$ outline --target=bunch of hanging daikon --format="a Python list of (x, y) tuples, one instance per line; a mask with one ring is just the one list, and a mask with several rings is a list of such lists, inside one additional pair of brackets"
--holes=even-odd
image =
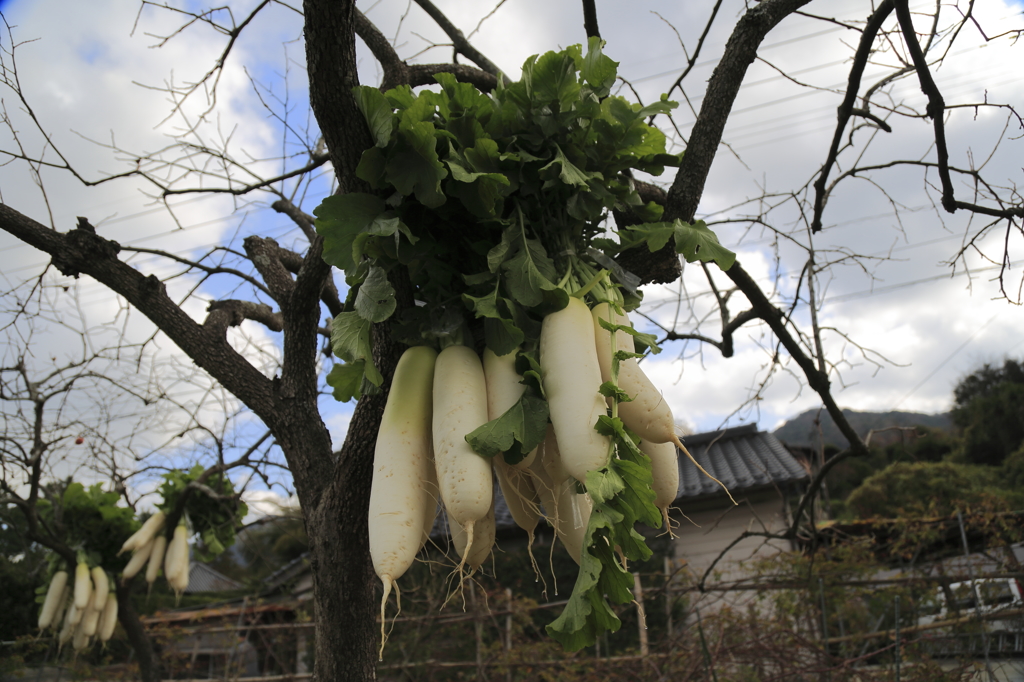
[[(343, 270), (350, 290), (345, 310), (332, 320), (332, 347), (339, 361), (326, 378), (340, 401), (383, 390), (384, 379), (373, 358), (370, 327), (387, 321), (390, 336), (409, 348), (398, 364), (378, 437), (370, 506), (371, 551), (386, 597), (423, 544), (432, 525), (438, 495), (447, 510), (461, 569), (478, 567), (487, 557), (494, 537), (492, 466), (516, 521), (531, 533), (544, 512), (581, 569), (567, 608), (548, 629), (568, 649), (576, 650), (619, 622), (607, 601), (630, 601), (632, 578), (624, 563), (651, 555), (634, 524), (661, 525), (676, 484), (673, 418), (666, 402), (639, 368), (637, 350), (654, 347), (654, 338), (635, 332), (625, 315), (642, 301), (639, 281), (614, 260), (627, 248), (657, 251), (671, 242), (687, 260), (714, 261), (727, 270), (734, 257), (703, 223), (660, 222), (662, 207), (642, 201), (633, 178), (639, 172), (657, 175), (681, 158), (666, 152), (666, 136), (648, 122), (676, 107), (665, 98), (644, 107), (612, 94), (617, 64), (602, 53), (600, 39), (591, 39), (586, 52), (579, 45), (527, 59), (522, 78), (485, 93), (449, 74), (437, 74), (438, 90), (355, 88), (353, 92), (372, 139), (355, 172), (370, 190), (330, 196), (314, 211), (326, 261)], [(612, 210), (626, 222), (620, 230), (610, 224)]]
[(39, 615), (38, 624), (40, 632), (50, 627), (59, 633), (58, 638), (60, 648), (71, 640), (75, 651), (86, 649), (93, 637), (104, 645), (112, 635), (117, 622), (118, 603), (105, 570), (101, 566), (90, 567), (86, 559), (80, 555), (75, 570), (72, 584), (68, 584), (69, 576), (66, 570), (58, 570), (53, 574)]
[(122, 580), (126, 582), (139, 573), (144, 565), (146, 567), (145, 578), (151, 590), (162, 568), (168, 583), (178, 599), (188, 587), (190, 569), (189, 560), (188, 531), (184, 514), (174, 529), (172, 539), (168, 541), (165, 526), (166, 515), (161, 511), (156, 511), (137, 532), (124, 542), (118, 554), (128, 551), (132, 552), (131, 558), (122, 573)]
[[(606, 554), (620, 569), (619, 581), (628, 581), (625, 559), (645, 559), (650, 553), (632, 526), (636, 519), (652, 525), (668, 524), (668, 509), (679, 487), (676, 446), (685, 450), (675, 433), (671, 408), (637, 363), (633, 340), (636, 335), (624, 312), (605, 302), (590, 309), (581, 297), (570, 297), (565, 308), (544, 317), (539, 343), (539, 397), (516, 370), (516, 351), (499, 356), (486, 347), (482, 357), (465, 345), (449, 345), (439, 354), (426, 345), (407, 349), (398, 363), (376, 443), (369, 515), (370, 554), (385, 588), (380, 607), (383, 626), (387, 598), (397, 579), (411, 566), (434, 526), (438, 493), (446, 511), (460, 565), (478, 568), (489, 556), (495, 537), (492, 465), (513, 518), (531, 537), (542, 515), (551, 523), (561, 541), (577, 564), (593, 564)], [(626, 520), (625, 508), (631, 511), (628, 528), (602, 537), (602, 530)], [(514, 424), (524, 427), (521, 440), (514, 437)], [(508, 450), (519, 460), (512, 465), (505, 460)], [(522, 457), (522, 446), (540, 442)], [(615, 548), (623, 552), (617, 563), (610, 553)], [(590, 523), (596, 505), (600, 520)], [(542, 418), (530, 419), (528, 410)]]

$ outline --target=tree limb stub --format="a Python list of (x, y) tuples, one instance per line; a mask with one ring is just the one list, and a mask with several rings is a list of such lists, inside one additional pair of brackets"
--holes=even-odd
[(283, 319), (281, 313), (275, 313), (268, 305), (249, 301), (228, 299), (211, 302), (208, 307), (209, 314), (204, 322), (204, 327), (214, 331), (218, 335), (223, 335), (229, 327), (239, 326), (246, 319), (255, 321), (262, 324), (272, 331), (279, 332), (283, 330)]

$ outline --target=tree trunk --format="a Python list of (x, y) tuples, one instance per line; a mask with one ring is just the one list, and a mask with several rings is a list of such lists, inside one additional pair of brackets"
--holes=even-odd
[(152, 643), (142, 624), (131, 600), (131, 593), (134, 579), (127, 584), (116, 583), (116, 594), (118, 605), (118, 620), (124, 629), (130, 645), (134, 651), (139, 665), (139, 681), (144, 682), (157, 682), (161, 679), (160, 670), (160, 662)]

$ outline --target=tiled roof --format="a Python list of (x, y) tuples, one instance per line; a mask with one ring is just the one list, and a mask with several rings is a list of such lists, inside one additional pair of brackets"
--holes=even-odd
[[(807, 478), (807, 472), (793, 457), (781, 442), (771, 433), (758, 431), (755, 424), (725, 430), (683, 437), (683, 443), (700, 465), (732, 491), (736, 491), (773, 484), (782, 484)], [(680, 453), (679, 463), (680, 483), (677, 499), (689, 498), (722, 493), (721, 486), (700, 472), (690, 460)]]

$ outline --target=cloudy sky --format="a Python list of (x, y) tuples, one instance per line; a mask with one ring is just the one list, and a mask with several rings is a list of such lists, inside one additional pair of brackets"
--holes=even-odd
[[(996, 276), (1005, 238), (1011, 251), (1006, 283), (1016, 296), (1021, 282), (1021, 239), (999, 226), (953, 267), (949, 264), (978, 220), (935, 213), (937, 178), (914, 167), (898, 167), (843, 181), (829, 200), (822, 232), (812, 237), (818, 266), (836, 261), (815, 276), (818, 319), (839, 405), (860, 410), (946, 411), (957, 379), (980, 365), (1024, 355), (1024, 310), (1001, 299)], [(172, 118), (166, 85), (194, 82), (209, 70), (227, 41), (224, 34), (200, 22), (163, 41), (185, 22), (181, 14), (133, 2), (83, 3), (66, 0), (7, 0), (1, 7), (10, 30), (0, 36), (6, 73), (16, 77), (35, 117), (64, 157), (47, 148), (26, 109), (9, 87), (0, 92), (11, 127), (0, 127), (0, 147), (72, 166), (87, 181), (126, 171), (138, 156), (165, 148), (211, 104), (201, 90)], [(865, 19), (870, 2), (812, 2), (807, 9), (830, 20), (792, 17), (771, 33), (742, 90), (698, 213), (716, 226), (722, 242), (739, 253), (742, 264), (763, 286), (792, 304), (810, 240), (793, 197), (804, 197), (826, 154), (857, 34), (842, 24)], [(174, 214), (151, 199), (155, 188), (134, 178), (86, 187), (65, 169), (43, 167), (36, 176), (20, 161), (0, 166), (0, 200), (63, 232), (85, 215), (107, 236), (129, 246), (200, 254), (220, 243), (254, 233), (301, 244), (290, 223), (267, 208), (270, 198), (185, 195), (170, 202)], [(202, 144), (224, 147), (246, 163), (240, 171), (269, 176), (288, 166), (270, 159), (301, 152), (301, 139), (315, 134), (306, 92), (300, 16), (286, 5), (273, 5), (247, 27), (219, 76), (216, 113), (197, 129)], [(737, 332), (735, 357), (726, 359), (711, 346), (670, 344), (646, 366), (681, 420), (697, 431), (756, 421), (764, 430), (820, 403), (789, 364), (771, 370), (774, 342), (763, 327), (749, 326)], [(638, 1), (597, 3), (606, 53), (619, 62), (623, 96), (651, 101), (670, 88), (697, 44), (709, 4)], [(993, 102), (1024, 108), (1024, 48), (1007, 37), (984, 40), (1024, 25), (1021, 2), (994, 0), (977, 4), (978, 22), (965, 27), (935, 74), (948, 105)], [(511, 78), (528, 55), (584, 41), (579, 2), (507, 0), (499, 5), (439, 0), (436, 4)], [(1024, 180), (1022, 131), (1005, 109), (961, 108), (947, 114), (952, 165), (981, 168), (995, 185), (1015, 188)], [(719, 335), (710, 287), (700, 268), (687, 266), (681, 283), (647, 289), (646, 317), (677, 331)], [(901, 159), (934, 160), (928, 120), (893, 115), (879, 107), (875, 112), (892, 123), (892, 134), (862, 127), (840, 161), (840, 169)], [(411, 62), (450, 61), (446, 38), (417, 6), (401, 0), (380, 0), (359, 5)], [(669, 136), (681, 150), (708, 80), (744, 2), (727, 0), (677, 100), (682, 101)], [(6, 290), (38, 273), (46, 258), (0, 234), (0, 281)], [(92, 320), (105, 320), (118, 306), (99, 285), (81, 282), (82, 309)], [(272, 367), (275, 337), (253, 326), (236, 340), (256, 361)], [(896, 81), (877, 102), (901, 111), (924, 104), (915, 80)], [(897, 64), (899, 47), (874, 53), (864, 83), (874, 83)], [(327, 173), (297, 196), (308, 213), (330, 189)], [(325, 403), (325, 419), (340, 444), (350, 411)], [(206, 302), (230, 286), (210, 283), (188, 304), (190, 313), (201, 318)], [(167, 275), (176, 272), (173, 265), (140, 252), (130, 258), (141, 269)], [(806, 334), (811, 329), (806, 287), (801, 287), (792, 315)], [(364, 50), (360, 68), (363, 83), (377, 83), (378, 70)], [(755, 215), (769, 207), (772, 231), (735, 220)], [(230, 3), (238, 23), (257, 2)], [(146, 322), (135, 315), (129, 333), (148, 335)], [(958, 197), (972, 201), (972, 188), (958, 180)], [(174, 7), (195, 9), (198, 2), (173, 0)], [(170, 178), (183, 169), (180, 164), (160, 170)], [(191, 175), (190, 186), (217, 180)], [(718, 272), (714, 282), (724, 291), (729, 281)], [(945, 4), (946, 21), (958, 10)]]

